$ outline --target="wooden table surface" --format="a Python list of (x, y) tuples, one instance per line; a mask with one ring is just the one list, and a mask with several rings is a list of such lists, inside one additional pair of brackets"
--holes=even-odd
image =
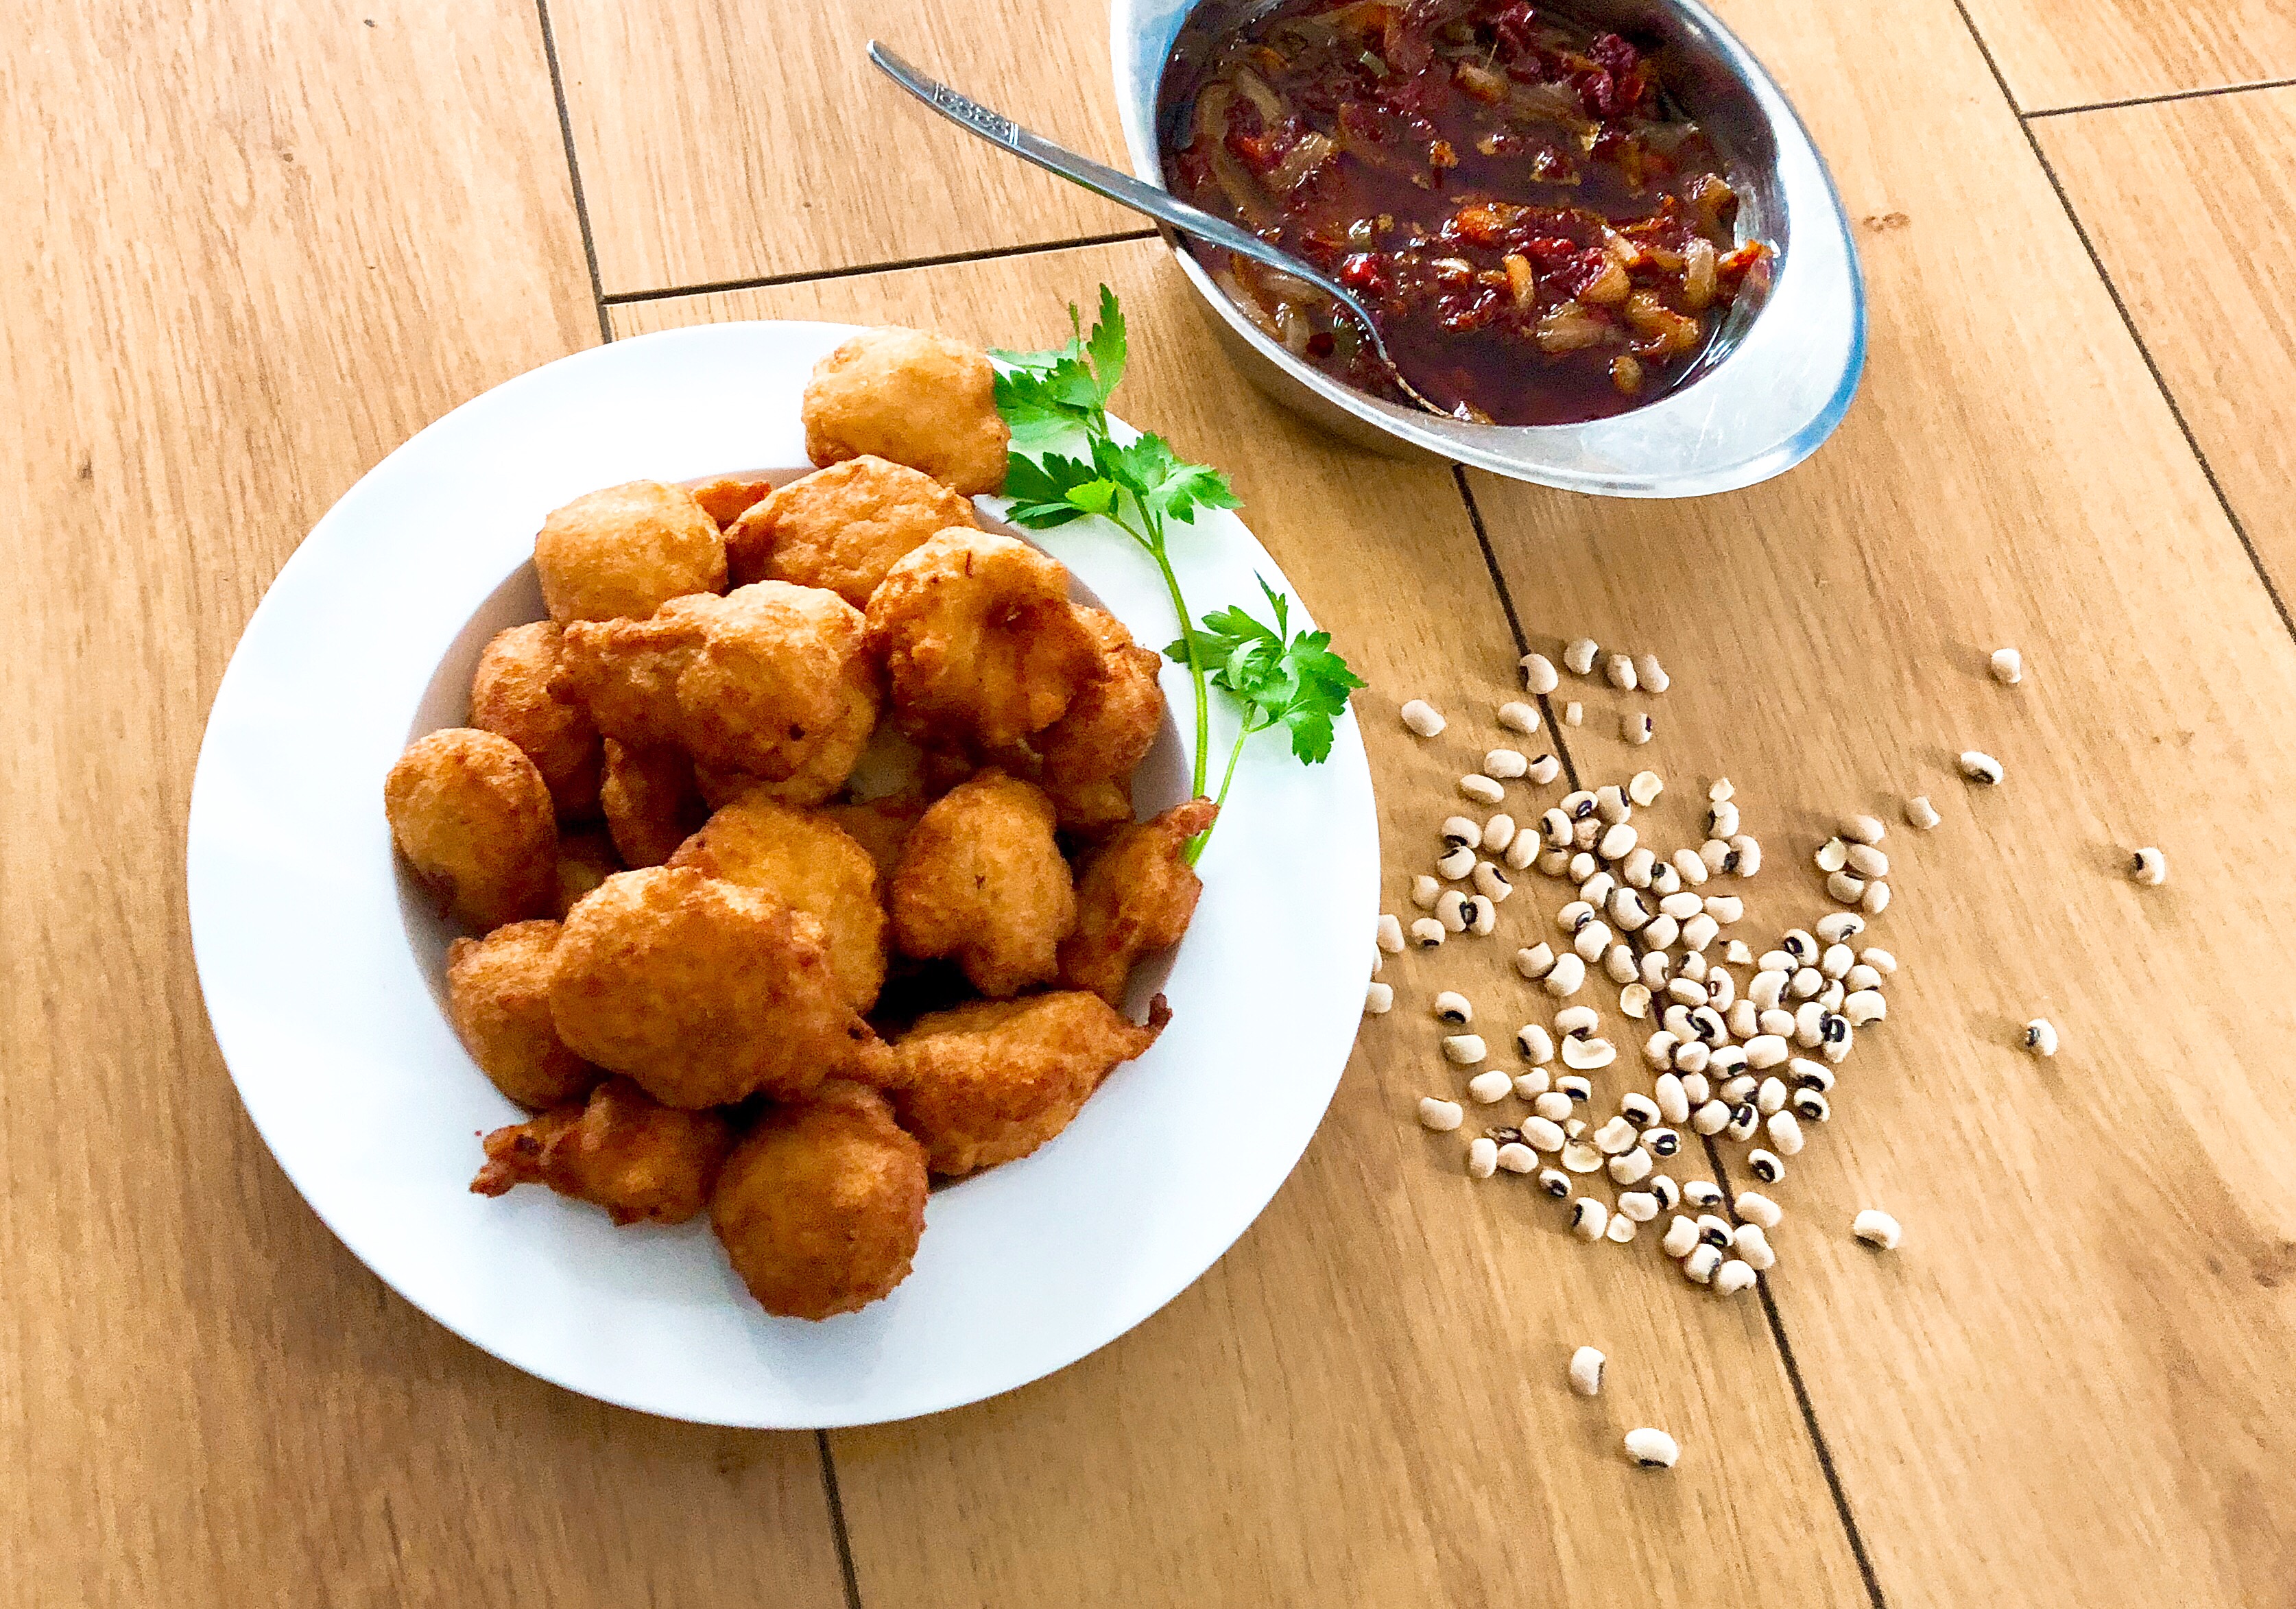
[[(2296, 951), (2296, 910), (2277, 883), (2296, 792), (2296, 438), (2286, 398), (2296, 385), (2296, 17), (2281, 0), (1849, 0), (1720, 5), (1797, 100), (1857, 219), (1874, 310), (1869, 369), (1840, 435), (1779, 481), (1693, 504), (1599, 502), (1341, 450), (1267, 403), (1226, 368), (1175, 268), (1135, 219), (961, 138), (865, 72), (870, 35), (1086, 150), (1119, 151), (1100, 0), (361, 0), (23, 3), (0, 63), (5, 634), (0, 634), (0, 1006), (8, 1081), (0, 1106), (0, 1601), (11, 1605), (2296, 1605), (2296, 1002), (2273, 958)], [(1136, 339), (1121, 411), (1233, 472), (1249, 520), (1361, 670), (1395, 908), (1522, 652), (1579, 635), (1660, 653), (1675, 677), (1649, 750), (1624, 749), (1606, 688), (1564, 741), (1582, 776), (1660, 768), (1684, 833), (1703, 780), (1726, 773), (1778, 865), (1753, 887), (1757, 932), (1817, 913), (1808, 851), (1839, 812), (1934, 796), (1945, 825), (1891, 833), (1898, 899), (1878, 927), (1906, 967), (1835, 1121), (1793, 1165), (1778, 1269), (1759, 1300), (1715, 1301), (1636, 1248), (1582, 1247), (1529, 1193), (1472, 1182), (1411, 1110), (1446, 1075), (1430, 1056), (1429, 989), (1523, 1000), (1496, 944), (1391, 963), (1402, 1006), (1367, 1025), (1326, 1124), (1263, 1219), (1204, 1278), (1134, 1333), (1052, 1380), (928, 1421), (824, 1435), (705, 1430), (601, 1407), (525, 1377), (447, 1334), (365, 1273), (301, 1204), (242, 1115), (202, 1017), (183, 908), (184, 817), (204, 713), (245, 619), (316, 517), (406, 436), (487, 386), (596, 341), (729, 317), (899, 320), (999, 345), (1044, 345), (1099, 281), (1122, 292)], [(1686, 1455), (1665, 1477), (1628, 1468), (1615, 1438), (1636, 1421), (1672, 1428)], [(1562, 1359), (1587, 1341), (1613, 1359), (1599, 1403), (1561, 1390)], [(1888, 1258), (1848, 1239), (1850, 1214), (1882, 1203), (1908, 1227)], [(1420, 744), (1391, 715), (1414, 694), (1454, 710), (1452, 731)], [(1951, 768), (1964, 747), (2000, 756), (2007, 785), (1979, 795)], [(2168, 886), (2138, 890), (2118, 867), (2139, 842), (2167, 850)], [(2054, 1063), (2020, 1054), (2015, 1027), (2044, 1014), (2064, 1033)], [(1988, 650), (2023, 649), (2023, 686), (1988, 679)], [(1532, 923), (1562, 898), (1543, 882), (1506, 913)]]

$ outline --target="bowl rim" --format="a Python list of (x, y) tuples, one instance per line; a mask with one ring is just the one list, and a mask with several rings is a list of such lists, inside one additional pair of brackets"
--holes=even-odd
[[(1680, 21), (1691, 42), (1745, 87), (1773, 137), (1789, 240), (1768, 300), (1737, 347), (1689, 383), (1647, 405), (1585, 423), (1535, 426), (1479, 425), (1441, 419), (1366, 395), (1295, 357), (1242, 313), (1169, 229), (1162, 236), (1213, 317), (1260, 364), (1254, 379), (1310, 417), (1334, 414), (1411, 448), (1516, 480), (1600, 496), (1660, 498), (1711, 495), (1742, 488), (1784, 473), (1812, 455), (1845, 417), (1863, 373), (1867, 337), (1865, 282), (1848, 216), (1833, 178), (1796, 110), (1752, 53), (1698, 0), (1648, 0)], [(1202, 0), (1110, 0), (1111, 66), (1121, 127), (1134, 173), (1146, 184), (1165, 185), (1156, 136), (1156, 103), (1171, 38)]]

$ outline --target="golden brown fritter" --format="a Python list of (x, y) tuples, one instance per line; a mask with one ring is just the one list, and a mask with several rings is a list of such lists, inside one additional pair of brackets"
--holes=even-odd
[(775, 1316), (816, 1319), (857, 1310), (886, 1295), (907, 1277), (922, 1233), (928, 1180), (922, 1147), (896, 1124), (882, 1096), (859, 1085), (832, 1080), (804, 1104), (772, 1110), (740, 1143), (720, 1176), (710, 1203), (712, 1225), (734, 1269), (762, 1308)]
[(606, 877), (626, 868), (605, 829), (597, 826), (562, 830), (559, 839), (554, 914), (561, 921), (574, 904), (603, 883)]
[(1154, 742), (1164, 716), (1165, 702), (1158, 679), (1160, 655), (1136, 644), (1128, 629), (1111, 615), (1096, 609), (1077, 607), (1074, 613), (1094, 641), (1097, 662), (1061, 718), (1037, 735), (1032, 743), (1042, 759), (1045, 782), (1070, 786), (1128, 780)]
[(528, 755), (541, 773), (561, 817), (578, 819), (596, 815), (602, 758), (599, 734), (582, 706), (557, 700), (551, 692), (559, 657), (562, 628), (547, 620), (507, 628), (491, 639), (480, 658), (471, 693), (471, 726), (508, 738)]
[(1102, 662), (1093, 637), (1067, 601), (1068, 572), (1057, 562), (1025, 543), (995, 533), (961, 528), (942, 531), (895, 563), (870, 601), (867, 615), (869, 639), (883, 652), (897, 718), (904, 730), (922, 743), (964, 742), (990, 752), (1013, 746), (1059, 719)]
[(895, 940), (904, 954), (919, 958), (953, 956), (983, 995), (1000, 998), (1057, 975), (1057, 948), (1076, 924), (1076, 900), (1070, 870), (1054, 840), (1055, 812), (1040, 788), (991, 768), (953, 790), (928, 809), (905, 843), (888, 897)]
[(951, 340), (906, 328), (887, 326), (870, 330), (848, 341), (816, 365), (804, 393), (802, 407), (808, 458), (824, 467), (864, 455), (875, 455), (930, 474), (964, 496), (996, 491), (1004, 483), (1010, 434), (994, 403), (994, 371), (985, 354)]
[(1069, 784), (1048, 780), (1043, 784), (1056, 810), (1060, 829), (1070, 838), (1093, 844), (1105, 840), (1113, 832), (1134, 822), (1134, 808), (1128, 778), (1123, 780)]
[(875, 1000), (886, 973), (886, 924), (877, 869), (865, 850), (830, 819), (753, 792), (722, 808), (670, 858), (668, 863), (770, 893), (820, 923), (825, 937), (828, 961), (848, 1003), (857, 1012), (866, 1012)]
[(499, 1129), (484, 1137), (487, 1161), (470, 1187), (475, 1194), (497, 1197), (521, 1183), (543, 1184), (560, 1194), (602, 1206), (617, 1226), (643, 1221), (670, 1225), (687, 1221), (703, 1210), (734, 1142), (731, 1127), (719, 1112), (680, 1110), (659, 1104), (628, 1080), (616, 1078), (599, 1084), (583, 1105), (561, 1105), (527, 1122)]
[(695, 784), (693, 767), (682, 751), (668, 747), (635, 748), (608, 738), (604, 743), (604, 769), (600, 799), (613, 845), (624, 865), (635, 868), (661, 865), (707, 817)]
[(1147, 1026), (1135, 1027), (1093, 993), (1061, 991), (1017, 1000), (975, 1002), (922, 1018), (893, 1047), (888, 1086), (903, 1127), (923, 1141), (932, 1172), (957, 1177), (1026, 1155), (1063, 1130), (1113, 1067), (1146, 1052), (1171, 1014), (1161, 996), (1156, 997)]
[(824, 806), (821, 814), (840, 826), (865, 849), (879, 870), (882, 885), (889, 884), (898, 865), (902, 846), (927, 808), (926, 797), (918, 788), (913, 787), (874, 798)]
[(551, 513), (536, 539), (534, 559), (546, 608), (553, 621), (644, 619), (673, 596), (721, 592), (727, 582), (724, 538), (717, 522), (685, 489), (650, 480), (638, 480), (590, 493)]
[(558, 1038), (549, 1011), (548, 990), (560, 923), (534, 919), (498, 927), (481, 940), (457, 938), (448, 949), (448, 1011), (455, 1030), (480, 1068), (504, 1096), (531, 1110), (578, 1101), (603, 1075), (568, 1049)]
[(782, 487), (743, 515), (727, 533), (728, 564), (736, 585), (769, 579), (833, 590), (857, 608), (863, 608), (891, 564), (943, 529), (976, 525), (972, 504), (926, 473), (870, 454), (822, 469)]
[(515, 743), (497, 735), (472, 728), (453, 728), (430, 734), (409, 746), (386, 776), (383, 803), (395, 842), (417, 875), (458, 920), (480, 932), (551, 912), (554, 890), (557, 837), (554, 808), (541, 773)]
[(662, 866), (618, 874), (570, 911), (558, 943), (550, 994), (553, 1020), (568, 1047), (601, 1067), (630, 1077), (664, 1104), (692, 1108), (732, 1104), (760, 1091), (780, 1101), (803, 1096), (824, 1079), (864, 1063), (875, 1037), (846, 1004), (827, 960), (821, 926), (772, 895), (682, 868)]
[(763, 479), (731, 475), (718, 477), (690, 488), (694, 499), (721, 529), (730, 528), (740, 517), (774, 490), (771, 482)]
[(1211, 826), (1218, 808), (1201, 797), (1175, 806), (1147, 822), (1125, 827), (1084, 861), (1078, 892), (1078, 918), (1074, 932), (1060, 945), (1060, 981), (1071, 989), (1091, 991), (1120, 1008), (1132, 967), (1141, 956), (1177, 944), (1186, 931), (1201, 891), (1201, 880), (1183, 857), (1189, 840)]
[(824, 798), (845, 780), (873, 729), (878, 706), (877, 677), (861, 613), (826, 590), (764, 581), (727, 595), (673, 599), (649, 620), (575, 624), (566, 630), (557, 685), (561, 696), (579, 700), (606, 737), (643, 747), (677, 746), (712, 769), (742, 773), (766, 782), (790, 781)]

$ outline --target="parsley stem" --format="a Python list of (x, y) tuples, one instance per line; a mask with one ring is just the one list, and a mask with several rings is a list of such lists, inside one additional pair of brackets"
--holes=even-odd
[(1173, 568), (1167, 554), (1160, 520), (1143, 507), (1141, 513), (1146, 533), (1119, 519), (1152, 556), (1166, 584), (1187, 652), (1188, 665), (1194, 701), (1195, 731), (1191, 799), (1204, 795), (1208, 773), (1209, 723), (1209, 693), (1201, 643)]

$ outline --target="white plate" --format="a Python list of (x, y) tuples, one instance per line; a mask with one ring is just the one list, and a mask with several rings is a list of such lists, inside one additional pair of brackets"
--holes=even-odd
[[(643, 477), (678, 481), (754, 466), (805, 464), (798, 401), (812, 364), (853, 331), (819, 323), (746, 323), (685, 329), (623, 341), (556, 361), (473, 399), (405, 443), (349, 490), (288, 562), (252, 618), (217, 693), (201, 752), (188, 826), (189, 917), (212, 1028), (250, 1117), (292, 1182), (348, 1249), (406, 1298), (476, 1345), (530, 1373), (598, 1399), (676, 1418), (741, 1426), (830, 1426), (894, 1420), (964, 1404), (1042, 1377), (1124, 1334), (1197, 1278), (1250, 1224), (1294, 1165), (1329, 1103), (1358, 1024), (1377, 904), (1377, 833), (1361, 736), (1347, 718), (1327, 765), (1300, 768), (1272, 734), (1253, 742), (1204, 862), (1205, 895), (1166, 982), (1175, 1020), (1150, 1055), (1117, 1071), (1067, 1132), (1029, 1157), (932, 1194), (914, 1274), (886, 1301), (820, 1325), (766, 1317), (743, 1293), (705, 1224), (614, 1229), (601, 1213), (529, 1187), (493, 1201), (469, 1194), (480, 1132), (520, 1115), (473, 1067), (442, 1015), (433, 934), (406, 915), (380, 797), (383, 775), (414, 733), (461, 719), (460, 690), (488, 629), (539, 613), (528, 568), (533, 535), (547, 511), (591, 488)], [(1119, 536), (1067, 529), (1043, 542), (1150, 647), (1170, 641), (1176, 623), (1152, 564)], [(1259, 602), (1254, 572), (1286, 587), (1268, 555), (1234, 516), (1213, 513), (1171, 544), (1193, 608)], [(1185, 675), (1167, 665), (1165, 688), (1176, 716), (1190, 709)]]

